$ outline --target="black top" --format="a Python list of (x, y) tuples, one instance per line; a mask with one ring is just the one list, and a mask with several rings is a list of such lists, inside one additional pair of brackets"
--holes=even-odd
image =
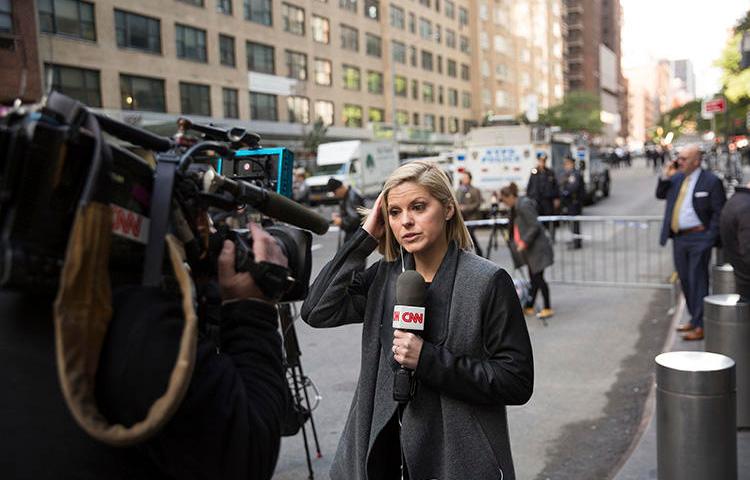
[(553, 201), (560, 197), (559, 187), (553, 171), (547, 168), (542, 171), (534, 168), (530, 175), (526, 191), (526, 196), (532, 199), (536, 202), (539, 215), (550, 215), (554, 213), (554, 206)]
[[(743, 187), (737, 187), (734, 194), (723, 207), (720, 219), (720, 232), (726, 260), (732, 264), (736, 277), (744, 284), (750, 286), (750, 189)], [(750, 293), (746, 292), (742, 295), (750, 297)]]

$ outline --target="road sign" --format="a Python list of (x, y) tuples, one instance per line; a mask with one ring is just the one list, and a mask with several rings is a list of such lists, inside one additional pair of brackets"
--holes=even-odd
[(708, 114), (721, 113), (725, 112), (726, 108), (726, 100), (722, 97), (712, 99), (708, 100), (703, 100), (702, 105), (702, 111), (703, 115)]

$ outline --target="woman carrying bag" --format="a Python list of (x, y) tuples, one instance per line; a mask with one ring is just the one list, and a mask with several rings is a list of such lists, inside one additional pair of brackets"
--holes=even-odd
[(531, 289), (529, 301), (524, 307), (524, 313), (530, 316), (536, 313), (534, 306), (537, 292), (541, 290), (544, 302), (544, 308), (536, 315), (541, 319), (545, 319), (554, 315), (550, 302), (549, 286), (544, 278), (544, 269), (552, 265), (554, 261), (554, 256), (551, 241), (547, 236), (543, 227), (538, 220), (538, 216), (534, 201), (525, 197), (518, 197), (518, 187), (514, 182), (500, 189), (501, 201), (511, 208), (510, 221), (510, 244), (515, 258), (527, 265), (531, 283)]

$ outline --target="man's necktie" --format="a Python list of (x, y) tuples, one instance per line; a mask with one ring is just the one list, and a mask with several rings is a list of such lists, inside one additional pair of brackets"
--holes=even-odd
[(689, 185), (689, 180), (687, 175), (682, 181), (679, 193), (675, 203), (671, 221), (671, 229), (674, 234), (679, 233), (679, 218), (681, 207), (687, 192)]

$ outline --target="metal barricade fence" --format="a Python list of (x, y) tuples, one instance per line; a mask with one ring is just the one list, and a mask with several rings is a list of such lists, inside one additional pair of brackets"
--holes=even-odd
[[(554, 264), (545, 271), (545, 277), (548, 281), (561, 283), (626, 287), (671, 288), (673, 265), (671, 248), (658, 245), (663, 216), (542, 216), (538, 218), (547, 229), (547, 234), (553, 242)], [(507, 217), (487, 220), (467, 221), (467, 226), (473, 229), (484, 256), (512, 271), (513, 265), (507, 240), (509, 234)], [(573, 234), (575, 222), (579, 224), (579, 234)], [(580, 240), (581, 248), (575, 249), (575, 240)]]

